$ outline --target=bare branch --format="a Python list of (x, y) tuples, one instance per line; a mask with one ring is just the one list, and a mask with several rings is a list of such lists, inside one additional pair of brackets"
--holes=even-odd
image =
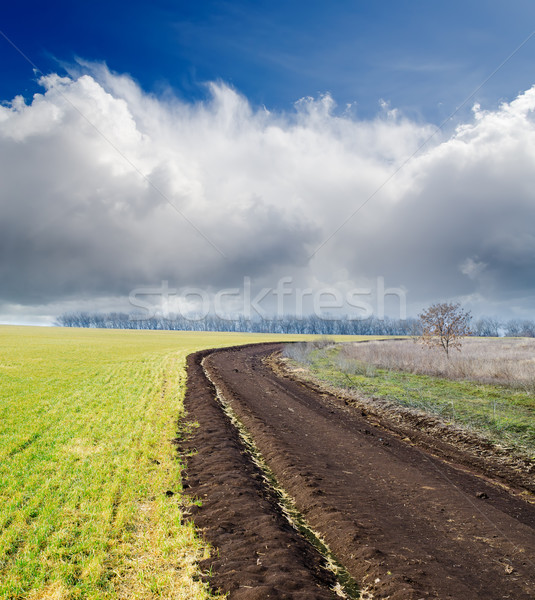
[(446, 303), (439, 303), (431, 306), (422, 312), (419, 316), (422, 329), (422, 333), (420, 339), (422, 343), (430, 347), (442, 347), (449, 358), (450, 348), (454, 348), (460, 351), (463, 337), (473, 334), (469, 326), (471, 318), (470, 312), (463, 309), (460, 304)]

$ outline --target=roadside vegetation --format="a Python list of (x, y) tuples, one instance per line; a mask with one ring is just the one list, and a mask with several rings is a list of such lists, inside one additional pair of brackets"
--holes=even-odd
[(186, 355), (198, 349), (288, 338), (283, 336), (155, 331), (114, 331), (106, 330), (18, 327), (0, 327), (0, 598), (4, 600), (137, 599), (166, 598), (189, 600), (215, 598), (201, 581), (197, 562), (208, 555), (209, 550), (183, 515), (190, 501), (182, 495), (181, 473), (184, 465), (177, 455), (172, 440), (177, 437), (183, 410)]
[(424, 347), (409, 339), (331, 345), (321, 348), (305, 343), (286, 346), (285, 355), (321, 381), (373, 398), (380, 398), (405, 407), (439, 417), (445, 421), (480, 432), (502, 445), (526, 452), (535, 460), (535, 340), (506, 338), (490, 339), (467, 338), (463, 342), (462, 351), (451, 350), (449, 356), (439, 348)]

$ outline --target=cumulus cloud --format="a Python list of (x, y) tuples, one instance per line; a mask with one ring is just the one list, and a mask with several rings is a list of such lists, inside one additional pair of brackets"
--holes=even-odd
[[(168, 280), (174, 287), (195, 286), (211, 290), (239, 285), (247, 275), (260, 287), (288, 275), (302, 286), (337, 286), (342, 290), (385, 276), (388, 285), (405, 286), (414, 305), (442, 298), (478, 298), (481, 305), (504, 302), (520, 308), (533, 290), (535, 235), (535, 122), (535, 87), (492, 111), (474, 107), (473, 121), (461, 125), (448, 137), (435, 136), (385, 185), (386, 180), (433, 134), (434, 126), (410, 121), (384, 103), (375, 119), (364, 121), (347, 111), (339, 112), (331, 95), (301, 99), (285, 114), (254, 107), (235, 90), (221, 82), (209, 84), (207, 100), (189, 104), (169, 95), (163, 98), (144, 93), (130, 77), (111, 73), (102, 65), (87, 65), (85, 74), (42, 77), (43, 92), (27, 102), (20, 96), (0, 107), (0, 188), (1, 198), (0, 245), (1, 303), (13, 306), (59, 306), (78, 301), (97, 304), (105, 298), (127, 298), (131, 289)], [(337, 231), (347, 218), (373, 194), (373, 198)]]

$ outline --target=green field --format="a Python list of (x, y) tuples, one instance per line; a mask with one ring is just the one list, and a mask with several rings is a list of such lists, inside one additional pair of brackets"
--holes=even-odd
[(0, 599), (61, 599), (169, 598), (191, 600), (212, 597), (200, 581), (196, 561), (207, 556), (208, 549), (182, 515), (188, 501), (181, 496), (181, 470), (184, 465), (178, 458), (171, 440), (177, 436), (178, 420), (183, 414), (184, 371), (185, 357), (197, 349), (287, 338), (291, 336), (151, 331), (123, 331), (2, 326), (0, 332)]

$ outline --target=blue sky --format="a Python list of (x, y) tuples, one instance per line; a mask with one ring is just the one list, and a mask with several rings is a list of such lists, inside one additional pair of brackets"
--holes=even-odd
[[(330, 92), (339, 106), (356, 103), (358, 114), (364, 118), (376, 112), (380, 98), (409, 115), (437, 123), (448, 116), (535, 28), (535, 4), (528, 0), (501, 1), (435, 2), (429, 0), (376, 2), (359, 0), (307, 1), (204, 1), (106, 2), (97, 0), (90, 2), (54, 2), (6, 3), (2, 10), (1, 29), (45, 73), (58, 70), (58, 61), (72, 62), (76, 56), (92, 61), (105, 61), (111, 70), (130, 74), (147, 91), (161, 93), (168, 87), (183, 98), (194, 100), (206, 94), (202, 83), (221, 79), (238, 89), (255, 105), (286, 110), (299, 98)], [(531, 86), (535, 76), (535, 39), (530, 40), (477, 94), (477, 99), (489, 108)], [(2, 39), (1, 48), (3, 68), (0, 96), (4, 101), (19, 93), (30, 94), (36, 90), (29, 65)]]
[[(181, 292), (192, 287), (213, 294), (251, 282), (252, 290), (273, 289), (290, 277), (294, 290), (333, 290), (347, 298), (357, 289), (379, 289), (379, 283), (405, 291), (410, 315), (434, 301), (459, 301), (478, 314), (535, 318), (535, 34), (535, 3), (530, 0), (451, 2), (295, 1), (238, 1), (71, 2), (8, 3), (1, 10), (0, 29), (19, 50), (0, 36), (0, 282), (0, 322), (52, 322), (57, 315), (70, 310), (129, 310), (131, 290), (168, 284)], [(24, 53), (46, 77), (35, 75)]]

